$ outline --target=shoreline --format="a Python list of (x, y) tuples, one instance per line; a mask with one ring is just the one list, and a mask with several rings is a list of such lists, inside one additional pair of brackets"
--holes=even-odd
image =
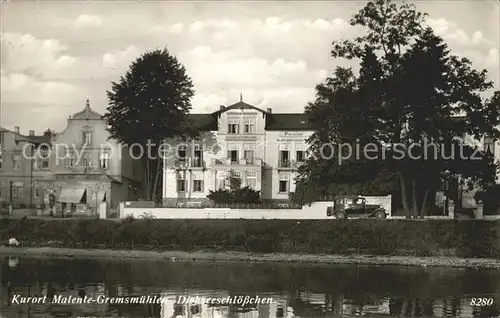
[(0, 247), (0, 257), (40, 257), (73, 258), (130, 259), (178, 261), (198, 261), (231, 262), (269, 263), (284, 264), (296, 263), (305, 264), (321, 264), (325, 265), (344, 264), (382, 266), (380, 265), (401, 266), (432, 267), (466, 268), (479, 269), (500, 269), (500, 259), (447, 257), (443, 256), (429, 257), (399, 256), (353, 255), (352, 256), (340, 255), (302, 254), (266, 254), (230, 251), (220, 252), (198, 251), (193, 252), (175, 251), (166, 251), (162, 252), (138, 250), (121, 250), (87, 249), (59, 248), (48, 247), (34, 248)]

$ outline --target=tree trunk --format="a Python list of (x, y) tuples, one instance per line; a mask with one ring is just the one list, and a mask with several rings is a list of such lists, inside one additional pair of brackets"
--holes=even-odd
[(398, 173), (399, 181), (400, 179), (401, 189), (401, 195), (403, 207), (405, 211), (406, 217), (409, 218), (410, 216), (410, 211), (408, 197), (406, 182), (406, 181), (402, 174), (400, 173)]
[(418, 216), (418, 202), (417, 204), (418, 198), (418, 191), (417, 187), (416, 172), (414, 167), (413, 171), (412, 180), (412, 217), (415, 218)]
[(150, 169), (150, 159), (148, 158), (146, 158), (146, 163), (145, 182), (145, 187), (144, 185), (145, 191), (145, 195), (147, 201), (151, 200), (150, 183), (151, 178)]
[(426, 188), (424, 194), (420, 211), (420, 216), (423, 217), (426, 215), (427, 210), (427, 203), (429, 194), (429, 190), (430, 189)]
[(156, 202), (157, 196), (157, 189), (158, 181), (160, 173), (160, 166), (162, 162), (162, 160), (158, 158), (157, 160), (156, 158), (157, 163), (156, 167), (154, 183), (153, 182), (152, 196), (154, 201)]

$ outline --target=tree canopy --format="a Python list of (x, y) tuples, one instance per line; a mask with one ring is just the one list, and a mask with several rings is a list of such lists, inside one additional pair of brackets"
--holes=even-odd
[[(482, 96), (494, 86), (488, 79), (486, 70), (476, 71), (468, 59), (455, 56), (450, 51), (447, 44), (425, 24), (425, 14), (416, 11), (412, 4), (397, 5), (388, 0), (379, 0), (369, 3), (350, 20), (351, 25), (365, 27), (365, 36), (333, 42), (332, 57), (359, 62), (359, 73), (352, 68), (338, 67), (330, 77), (316, 87), (316, 99), (307, 105), (305, 111), (316, 130), (310, 139), (310, 156), (299, 172), (297, 191), (294, 196), (299, 200), (312, 202), (320, 195), (336, 195), (340, 193), (371, 195), (387, 194), (399, 189), (404, 207), (408, 214), (422, 215), (431, 201), (430, 194), (442, 184), (444, 177), (459, 175), (467, 186), (491, 184), (495, 177), (496, 165), (492, 157), (475, 151), (475, 145), (464, 144), (464, 135), (480, 140), (484, 134), (496, 139), (500, 136), (499, 125), (500, 95), (498, 91), (488, 100)], [(325, 144), (336, 145), (325, 151)]]
[[(105, 117), (111, 137), (127, 145), (137, 144), (141, 146), (145, 154), (143, 160), (145, 167), (146, 175), (144, 187), (146, 199), (154, 200), (158, 191), (161, 166), (161, 161), (158, 155), (158, 148), (164, 139), (196, 134), (189, 122), (189, 114), (191, 110), (191, 99), (194, 94), (192, 80), (187, 74), (185, 67), (166, 49), (159, 49), (152, 51), (146, 52), (132, 63), (124, 76), (120, 77), (119, 82), (112, 82), (112, 89), (107, 93), (109, 104)], [(146, 155), (149, 141), (151, 152), (151, 156)], [(135, 147), (137, 151), (140, 147)]]

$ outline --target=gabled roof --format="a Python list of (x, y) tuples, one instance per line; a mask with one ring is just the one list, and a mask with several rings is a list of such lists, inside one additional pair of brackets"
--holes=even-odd
[(214, 113), (212, 113), (217, 115), (224, 112), (225, 112), (229, 110), (240, 109), (251, 109), (256, 110), (265, 114), (268, 114), (268, 112), (261, 109), (252, 105), (246, 103), (241, 100), (240, 101), (236, 103), (229, 106), (225, 107)]
[(310, 123), (306, 114), (294, 113), (273, 113), (266, 116), (266, 124), (265, 129), (271, 131), (291, 131), (295, 130), (299, 131), (310, 130), (314, 130), (312, 124)]
[(240, 101), (210, 114), (190, 114), (189, 117), (195, 128), (201, 131), (218, 131), (218, 126), (217, 122), (220, 114), (230, 110), (241, 109), (253, 109), (266, 115), (266, 121), (265, 130), (274, 131), (301, 131), (314, 130), (311, 123), (308, 120), (308, 116), (301, 113), (274, 113), (267, 111), (246, 103), (240, 100)]
[(104, 116), (100, 114), (91, 109), (90, 104), (88, 99), (87, 98), (85, 108), (81, 111), (76, 113), (71, 117), (72, 119), (81, 120), (102, 120)]

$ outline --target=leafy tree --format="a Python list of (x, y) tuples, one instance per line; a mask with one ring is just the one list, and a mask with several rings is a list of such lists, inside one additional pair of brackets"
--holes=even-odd
[(52, 137), (56, 135), (55, 131), (50, 129), (50, 128), (46, 130), (45, 130), (43, 134), (43, 136)]
[[(159, 49), (145, 53), (133, 62), (124, 76), (117, 82), (113, 82), (111, 91), (107, 92), (109, 103), (105, 117), (111, 137), (129, 146), (134, 144), (142, 146), (144, 153), (141, 159), (144, 164), (145, 172), (144, 188), (146, 199), (155, 201), (159, 197), (159, 192), (162, 163), (159, 153), (161, 143), (166, 139), (181, 137), (193, 137), (197, 135), (189, 121), (188, 116), (191, 109), (191, 99), (194, 94), (193, 85), (191, 79), (186, 73), (185, 67), (166, 49)], [(134, 146), (135, 156), (139, 155), (140, 147)]]
[(242, 188), (241, 185), (241, 180), (239, 176), (231, 169), (226, 179), (229, 189), (219, 189), (214, 191), (210, 190), (207, 198), (211, 200), (216, 203), (243, 203), (248, 204), (257, 203), (261, 203), (260, 196), (260, 191), (257, 191), (247, 186)]
[(229, 186), (230, 191), (234, 192), (241, 188), (241, 180), (239, 176), (233, 171), (235, 170), (230, 170), (225, 180)]
[[(317, 130), (310, 139), (312, 157), (299, 170), (298, 185), (295, 197), (300, 200), (309, 202), (323, 195), (344, 193), (383, 194), (397, 190), (401, 193), (402, 204), (408, 216), (423, 215), (431, 203), (430, 194), (441, 186), (447, 170), (453, 175), (462, 175), (462, 181), (470, 188), (477, 184), (491, 184), (494, 180), (496, 166), (491, 157), (480, 153), (479, 160), (472, 160), (473, 147), (462, 142), (464, 135), (470, 135), (479, 140), (483, 134), (499, 138), (499, 92), (495, 92), (491, 99), (485, 101), (480, 94), (493, 87), (493, 83), (487, 80), (486, 70), (480, 71), (474, 70), (469, 60), (451, 55), (447, 45), (424, 22), (425, 14), (417, 12), (412, 4), (397, 5), (388, 0), (379, 0), (369, 3), (351, 19), (351, 24), (366, 28), (366, 35), (333, 43), (332, 57), (360, 61), (360, 70), (358, 75), (350, 68), (338, 67), (326, 81), (316, 87), (317, 95), (315, 101), (307, 105), (306, 112)], [(325, 152), (324, 144), (338, 145)], [(356, 155), (349, 155), (348, 144)]]

